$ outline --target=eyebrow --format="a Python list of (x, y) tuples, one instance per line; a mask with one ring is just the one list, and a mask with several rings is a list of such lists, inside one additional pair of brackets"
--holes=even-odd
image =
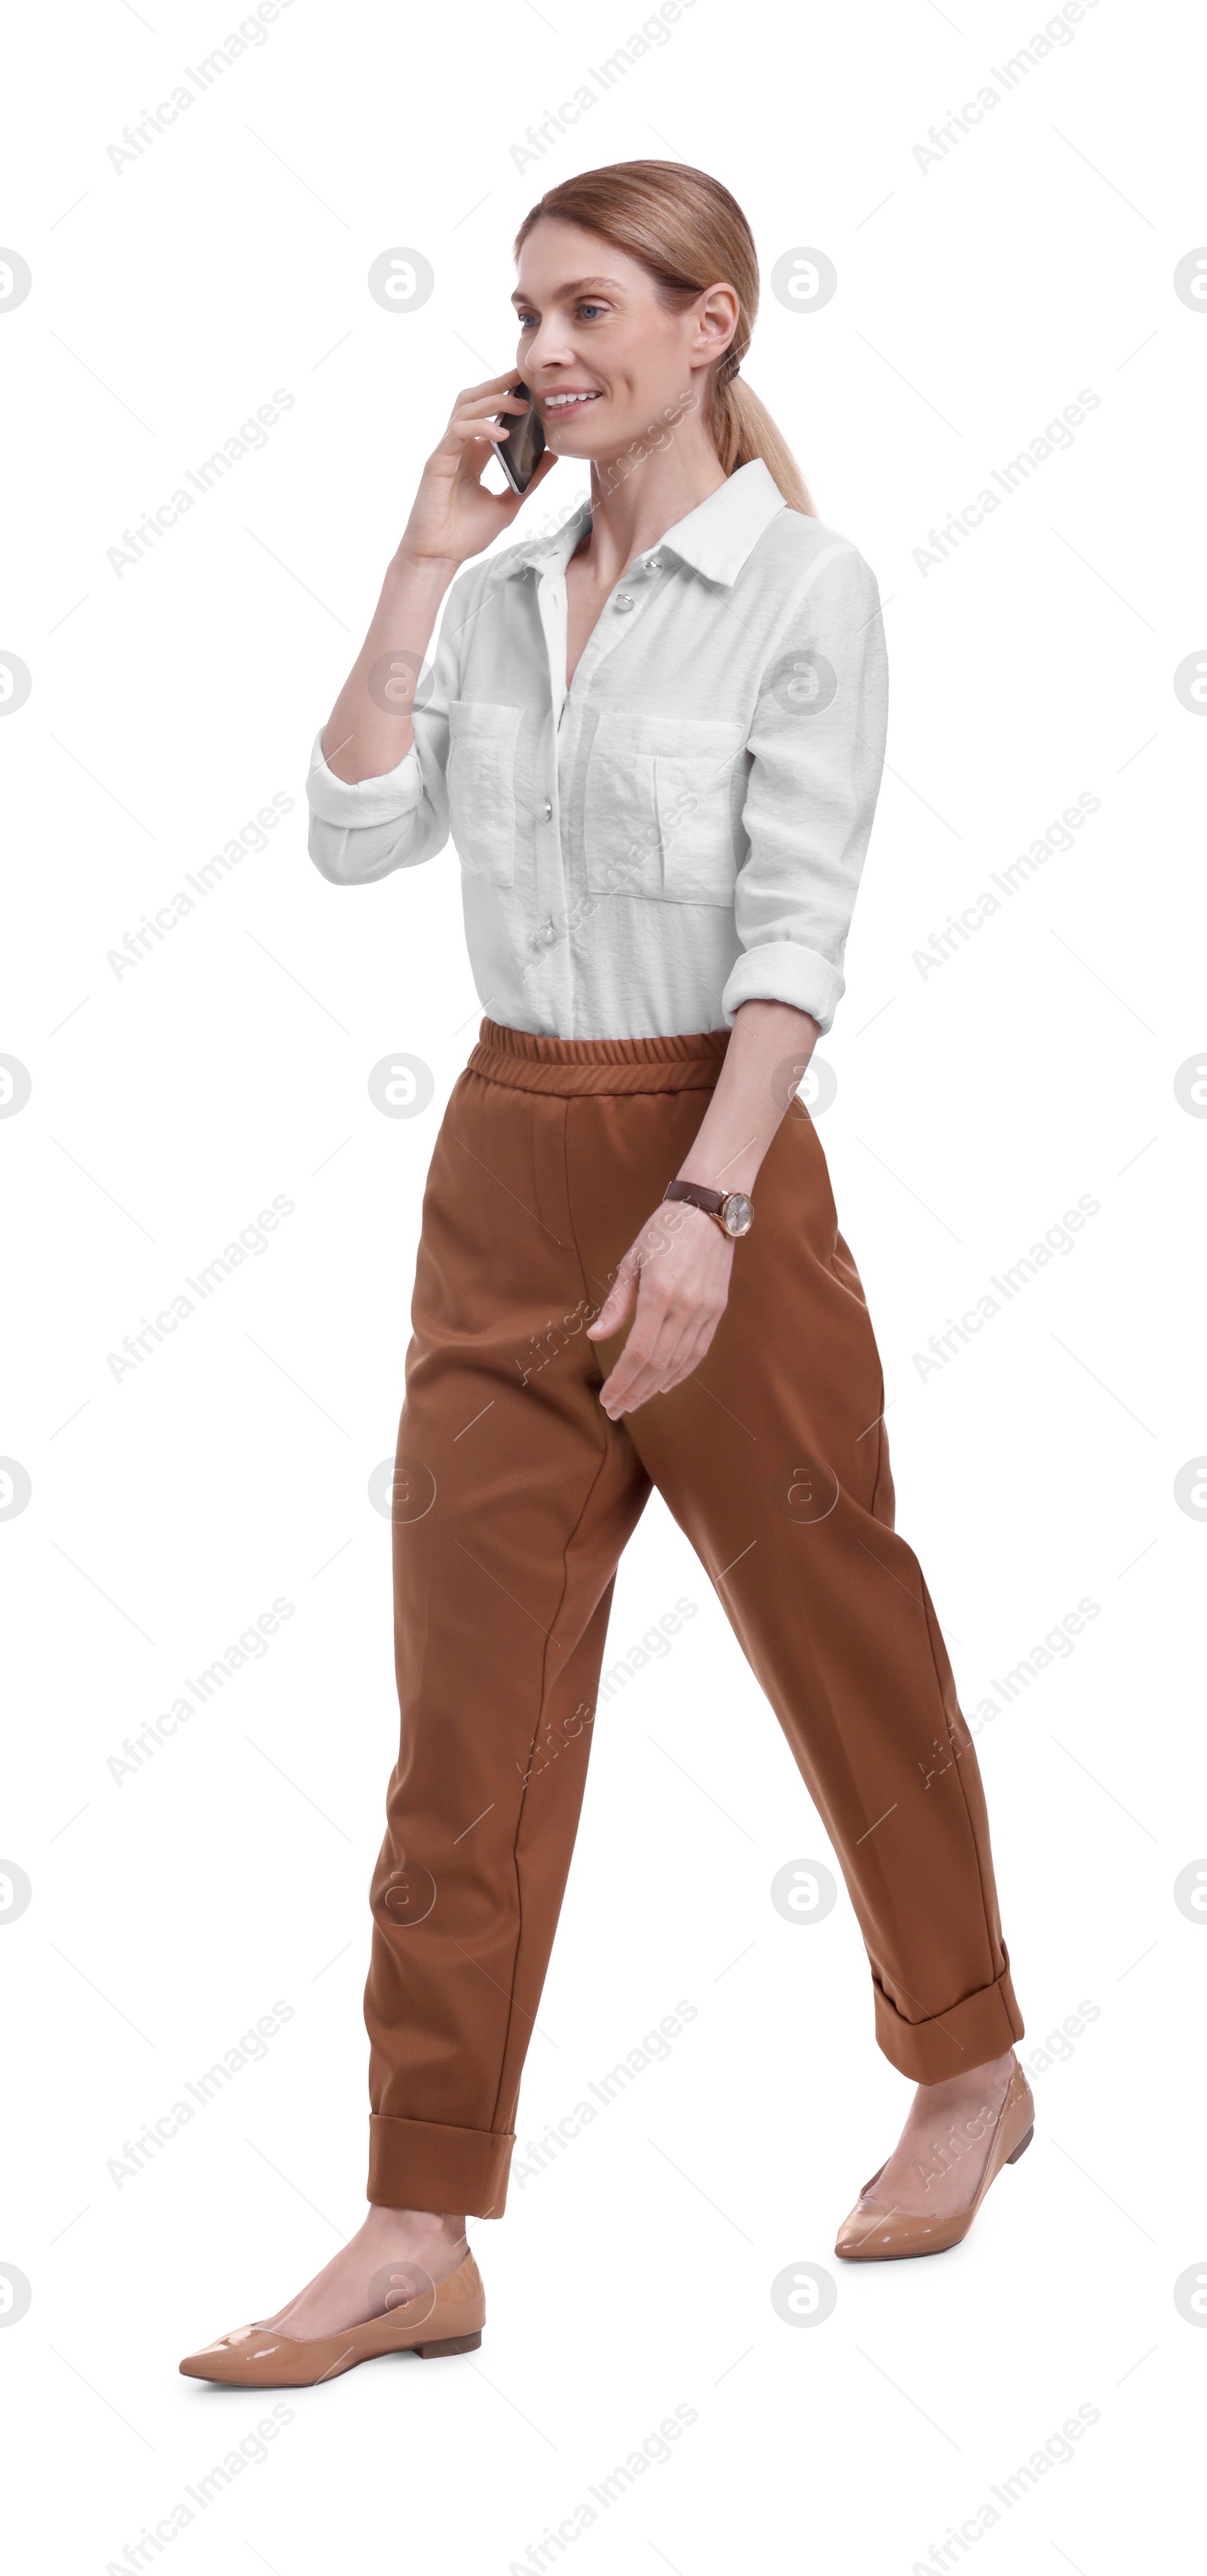
[[(605, 288), (615, 292), (621, 292), (618, 282), (602, 277), (588, 277), (562, 285), (555, 290), (555, 298), (573, 296), (587, 289)], [(528, 305), (534, 300), (517, 289), (510, 299), (516, 305)]]

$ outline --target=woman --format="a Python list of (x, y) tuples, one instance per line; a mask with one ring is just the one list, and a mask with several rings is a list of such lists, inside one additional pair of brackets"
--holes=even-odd
[[(785, 442), (737, 372), (757, 313), (758, 269), (748, 224), (724, 187), (679, 163), (636, 162), (590, 172), (547, 192), (517, 237), (519, 368), (549, 442), (528, 499), (563, 456), (591, 462), (591, 495), (556, 534), (479, 558), (523, 506), (481, 488), (498, 417), (525, 411), (512, 370), (462, 393), (422, 479), (362, 651), (314, 752), (310, 855), (335, 884), (363, 884), (457, 846), (472, 967), (486, 1017), (440, 1127), (425, 1195), (394, 1494), (396, 1648), (403, 1735), (372, 1894), (370, 2207), (358, 2234), (279, 2315), (188, 2358), (186, 2374), (254, 2385), (307, 2384), (385, 2350), (460, 2351), (478, 2344), (485, 2310), (465, 2218), (503, 2213), (519, 2083), (576, 1834), (615, 1566), (654, 1483), (693, 1542), (778, 1718), (839, 1856), (870, 1958), (878, 2045), (917, 2089), (899, 2142), (840, 2228), (837, 2254), (870, 2261), (939, 2251), (963, 2237), (991, 2181), (1029, 2142), (1034, 2103), (1011, 2045), (1023, 2032), (1000, 1928), (981, 1781), (930, 1598), (912, 1551), (895, 1535), (880, 1365), (857, 1272), (837, 1226), (822, 1149), (793, 1092), (843, 990), (842, 956), (883, 764), (887, 672), (876, 583), (853, 545), (820, 524)], [(450, 582), (433, 672), (423, 661)]]

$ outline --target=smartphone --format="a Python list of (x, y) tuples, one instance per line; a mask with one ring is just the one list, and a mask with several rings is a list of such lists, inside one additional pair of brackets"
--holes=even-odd
[(528, 489), (546, 446), (544, 433), (536, 406), (532, 403), (526, 385), (520, 380), (510, 390), (516, 394), (529, 399), (530, 407), (527, 413), (501, 413), (495, 416), (510, 432), (504, 442), (491, 442), (493, 449), (514, 492), (522, 496)]

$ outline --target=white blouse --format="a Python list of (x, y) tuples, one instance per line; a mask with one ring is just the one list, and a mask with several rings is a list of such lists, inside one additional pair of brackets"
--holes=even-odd
[(745, 464), (630, 565), (601, 611), (567, 689), (567, 563), (591, 517), (588, 497), (555, 534), (478, 559), (458, 574), (446, 599), (432, 667), (421, 676), (411, 749), (393, 772), (348, 784), (329, 771), (316, 738), (308, 786), (311, 859), (334, 884), (369, 882), (436, 856), (451, 835), (460, 860), (469, 960), (483, 1011), (516, 1029), (574, 1039), (678, 1034), (729, 1026), (746, 998), (781, 999), (829, 1027), (844, 986), (843, 953), (879, 789), (887, 715), (887, 665), (877, 581), (850, 541), (787, 506), (762, 459)]

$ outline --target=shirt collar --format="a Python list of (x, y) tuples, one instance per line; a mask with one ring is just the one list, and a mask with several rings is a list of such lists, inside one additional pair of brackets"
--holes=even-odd
[[(731, 587), (767, 524), (787, 505), (764, 460), (756, 457), (745, 464), (663, 535), (647, 553), (670, 552), (710, 580)], [(563, 572), (592, 516), (589, 495), (551, 536), (520, 546), (501, 569), (504, 575), (526, 573), (533, 565), (541, 572)]]

